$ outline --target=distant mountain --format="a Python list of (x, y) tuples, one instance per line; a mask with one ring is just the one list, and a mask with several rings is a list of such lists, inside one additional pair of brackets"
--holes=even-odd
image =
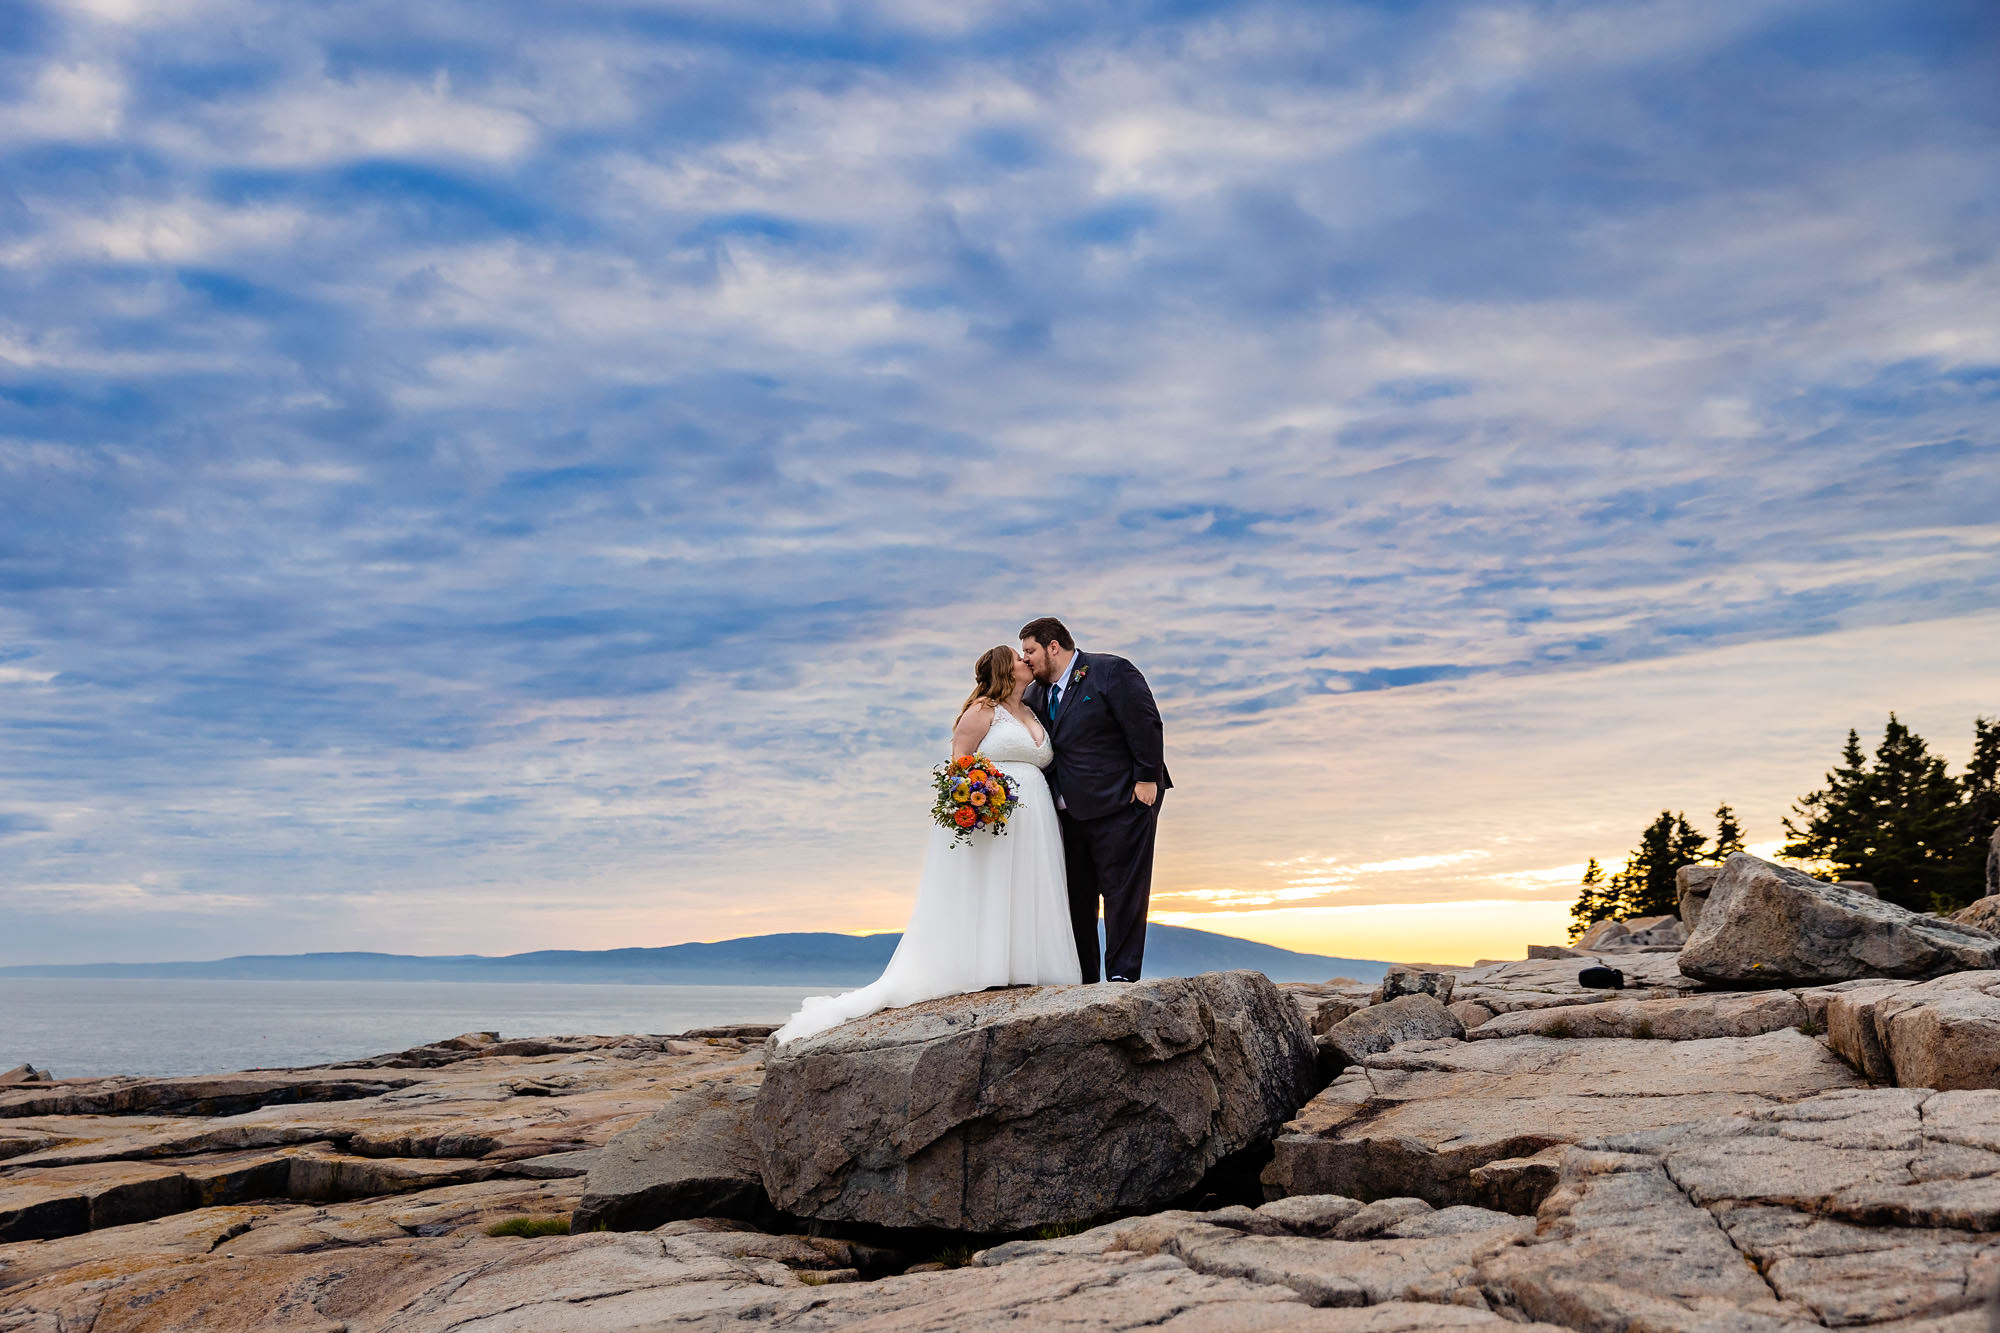
[[(595, 951), (548, 950), (497, 957), (473, 955), (419, 956), (358, 952), (233, 957), (215, 961), (132, 964), (35, 965), (0, 967), (0, 978), (92, 978), (538, 982), (586, 983), (858, 986), (877, 978), (901, 938), (899, 934), (856, 936), (828, 933), (785, 933), (654, 948), (630, 948)], [(1246, 968), (1261, 971), (1275, 981), (1322, 981), (1337, 975), (1364, 981), (1380, 980), (1388, 963), (1313, 955), (1190, 928), (1150, 925), (1145, 973), (1157, 977)]]

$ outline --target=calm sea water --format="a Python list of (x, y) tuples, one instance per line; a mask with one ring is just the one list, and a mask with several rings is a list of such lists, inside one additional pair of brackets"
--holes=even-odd
[(761, 986), (521, 984), (446, 982), (340, 982), (100, 979), (0, 979), (0, 1070), (27, 1062), (62, 1077), (113, 1074), (187, 1074), (317, 1064), (380, 1054), (470, 1031), (495, 1030), (507, 1038), (567, 1034), (672, 1033), (722, 1023), (779, 1023), (795, 1010), (808, 988)]

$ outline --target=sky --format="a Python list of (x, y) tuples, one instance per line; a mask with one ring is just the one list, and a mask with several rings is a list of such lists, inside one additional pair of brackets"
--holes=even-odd
[(1892, 708), (1956, 764), (2000, 699), (2000, 16), (1988, 0), (1306, 4), (873, 0), (283, 4), (238, 0), (0, 0), (0, 963), (162, 959), (351, 948), (439, 954), (666, 944), (777, 931), (898, 929), (927, 840), (928, 782), (978, 654), (1042, 613), (1144, 670), (1162, 706), (1175, 787), (1163, 810), (1153, 918), (1343, 956), (1466, 962), (1560, 939), (1584, 859), (1618, 861), (1657, 811), (1734, 805), (1760, 847), (1856, 728), (1877, 734)]

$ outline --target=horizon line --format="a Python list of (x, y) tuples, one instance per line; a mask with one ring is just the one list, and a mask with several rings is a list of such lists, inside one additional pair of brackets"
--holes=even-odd
[[(628, 945), (599, 949), (536, 949), (496, 955), (471, 953), (407, 954), (374, 949), (321, 950), (291, 953), (243, 953), (218, 957), (116, 961), (102, 960), (64, 963), (48, 962), (0, 963), (0, 974), (26, 969), (111, 967), (126, 968), (211, 965), (250, 960), (275, 960), (353, 956), (406, 959), (425, 962), (476, 961), (498, 962), (541, 954), (570, 954), (597, 955), (633, 951), (672, 949), (703, 945), (715, 945), (783, 936), (818, 936), (848, 939), (866, 939), (886, 935), (900, 935), (902, 931), (880, 930), (861, 932), (817, 931), (780, 931), (710, 940), (692, 940), (666, 945)], [(1389, 961), (1297, 950), (1223, 932), (1149, 919), (1148, 926), (1212, 936), (1296, 956), (1346, 962), (1385, 962)]]

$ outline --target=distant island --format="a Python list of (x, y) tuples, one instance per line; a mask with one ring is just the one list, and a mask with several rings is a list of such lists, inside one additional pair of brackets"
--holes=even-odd
[[(497, 957), (476, 955), (416, 956), (367, 952), (340, 952), (241, 956), (209, 961), (118, 964), (28, 965), (0, 967), (0, 978), (108, 978), (241, 980), (466, 981), (627, 984), (858, 986), (876, 979), (900, 940), (900, 933), (855, 936), (832, 933), (779, 933), (716, 942), (593, 951), (545, 950)], [(1306, 954), (1192, 928), (1150, 925), (1145, 968), (1149, 976), (1193, 975), (1216, 970), (1253, 969), (1276, 981), (1320, 981), (1341, 975), (1360, 981), (1380, 981), (1388, 962)]]

